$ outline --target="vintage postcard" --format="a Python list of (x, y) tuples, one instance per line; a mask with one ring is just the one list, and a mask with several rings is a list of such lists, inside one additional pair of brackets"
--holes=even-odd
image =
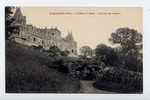
[(6, 6), (5, 9), (5, 29), (6, 59), (6, 93), (85, 93), (108, 94), (118, 94), (122, 93), (133, 94), (139, 94), (143, 93), (143, 52), (142, 48), (143, 28), (142, 7), (40, 7)]

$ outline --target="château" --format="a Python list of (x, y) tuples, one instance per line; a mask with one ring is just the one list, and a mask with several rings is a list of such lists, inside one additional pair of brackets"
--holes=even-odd
[(14, 40), (19, 43), (30, 46), (42, 46), (43, 48), (43, 49), (47, 50), (51, 47), (53, 46), (57, 46), (61, 51), (65, 51), (65, 50), (69, 51), (70, 54), (75, 55), (77, 54), (77, 43), (74, 39), (73, 34), (72, 36), (72, 32), (69, 32), (67, 36), (64, 39), (61, 35), (61, 31), (56, 27), (57, 28), (38, 28), (34, 26), (31, 24), (27, 24), (26, 21), (26, 16), (23, 16), (23, 15), (20, 8), (16, 8), (16, 9), (13, 16), (14, 18), (13, 26), (14, 25), (19, 27), (19, 31), (17, 33), (19, 34), (14, 35)]

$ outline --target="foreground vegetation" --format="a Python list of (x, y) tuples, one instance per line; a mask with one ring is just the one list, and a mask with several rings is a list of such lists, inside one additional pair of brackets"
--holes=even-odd
[(120, 68), (116, 66), (107, 66), (104, 64), (99, 65), (96, 60), (90, 59), (81, 58), (77, 59), (62, 59), (60, 58), (53, 62), (54, 66), (55, 64), (56, 66), (52, 68), (54, 68), (61, 72), (67, 73), (72, 77), (76, 79), (83, 80), (91, 80), (95, 81), (94, 86), (95, 88), (99, 89), (103, 89), (108, 91), (124, 93), (140, 93), (144, 90), (142, 90), (143, 86), (143, 76), (141, 72), (137, 72), (128, 70), (126, 69)]
[(78, 92), (80, 87), (79, 80), (73, 79), (66, 74), (61, 72), (59, 72), (54, 69), (48, 68), (47, 63), (53, 59), (51, 58), (47, 58), (47, 54), (26, 46), (22, 46), (22, 45), (10, 42), (6, 42), (6, 92), (11, 93), (67, 93), (74, 93)]
[(41, 49), (33, 47), (23, 46), (19, 44), (12, 42), (5, 42), (7, 43), (6, 48), (6, 92), (14, 93), (19, 92), (24, 93), (34, 92), (64, 93), (74, 93), (79, 92), (80, 86), (80, 80), (91, 80), (95, 81), (93, 85), (96, 88), (114, 92), (127, 93), (137, 93), (142, 92), (142, 86), (143, 88), (142, 81), (142, 77), (143, 77), (141, 72), (137, 72), (119, 67), (120, 66), (111, 66), (111, 64), (107, 65), (103, 62), (99, 62), (96, 57), (88, 58), (82, 56), (78, 58), (64, 56), (60, 55), (62, 53), (58, 53), (54, 52), (53, 56), (48, 54), (52, 54), (52, 52), (50, 52), (42, 51)]

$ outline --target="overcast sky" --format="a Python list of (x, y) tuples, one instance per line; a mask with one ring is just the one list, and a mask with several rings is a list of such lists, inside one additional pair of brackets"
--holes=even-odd
[(78, 44), (78, 49), (82, 46), (87, 45), (93, 48), (95, 48), (97, 44), (103, 43), (108, 45), (112, 45), (111, 44), (108, 40), (110, 36), (110, 34), (116, 30), (118, 28), (123, 27), (127, 27), (136, 29), (138, 32), (142, 32), (142, 8), (122, 8), (116, 7), (118, 8), (110, 7), (87, 7), (89, 8), (81, 7), (33, 7), (21, 7), (22, 12), (25, 17), (26, 15), (27, 23), (28, 24), (33, 24), (34, 26), (41, 27), (49, 27), (49, 28), (53, 27), (57, 27), (62, 33), (62, 37), (66, 36), (71, 30), (74, 37)]

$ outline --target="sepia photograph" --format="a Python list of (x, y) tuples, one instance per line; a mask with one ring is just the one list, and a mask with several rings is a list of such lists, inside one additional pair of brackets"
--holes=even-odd
[(81, 94), (85, 93), (92, 94), (143, 94), (143, 20), (142, 16), (143, 11), (142, 7), (60, 7), (41, 7), (7, 6), (5, 8), (5, 85), (6, 93), (76, 93)]

